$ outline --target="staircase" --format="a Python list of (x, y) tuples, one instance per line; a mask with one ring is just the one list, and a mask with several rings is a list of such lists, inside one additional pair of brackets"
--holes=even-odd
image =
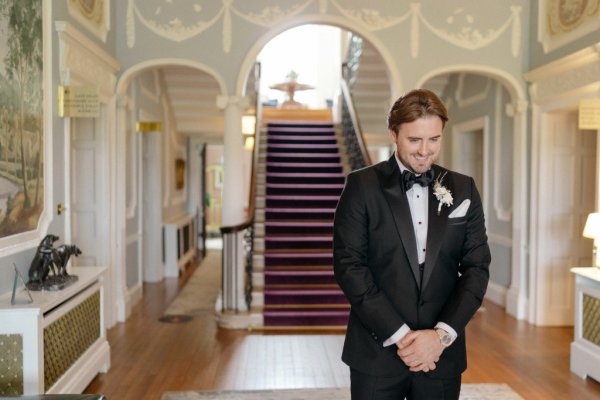
[(386, 116), (391, 105), (391, 94), (390, 83), (384, 61), (379, 53), (369, 41), (363, 39), (359, 67), (356, 74), (356, 80), (351, 90), (358, 117), (360, 121), (363, 134), (368, 142), (372, 144), (388, 144), (389, 142)]
[(274, 120), (267, 124), (263, 154), (260, 158), (258, 181), (258, 195), (264, 194), (264, 200), (257, 199), (255, 252), (261, 263), (256, 268), (255, 286), (262, 287), (263, 322), (265, 327), (282, 328), (345, 328), (349, 312), (349, 305), (333, 276), (332, 237), (334, 211), (344, 184), (344, 175), (334, 127), (331, 121), (319, 121), (313, 114), (305, 116), (304, 120)]

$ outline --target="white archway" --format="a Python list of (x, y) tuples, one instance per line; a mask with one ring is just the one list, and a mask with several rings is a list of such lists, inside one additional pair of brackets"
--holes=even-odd
[(357, 25), (351, 25), (348, 20), (339, 17), (327, 15), (305, 15), (285, 22), (275, 27), (270, 29), (258, 39), (246, 54), (241, 65), (237, 80), (235, 93), (240, 96), (244, 95), (247, 79), (254, 63), (258, 55), (264, 46), (272, 39), (281, 33), (289, 29), (299, 26), (309, 24), (319, 24), (336, 26), (356, 33), (367, 40), (375, 47), (382, 57), (386, 65), (391, 81), (392, 96), (402, 91), (402, 80), (397, 66), (392, 56), (387, 49), (380, 41), (377, 37), (367, 30)]
[(116, 90), (117, 95), (123, 95), (129, 86), (131, 79), (139, 73), (147, 69), (168, 66), (186, 66), (206, 73), (212, 76), (217, 82), (220, 88), (221, 94), (227, 94), (227, 86), (222, 76), (212, 68), (202, 63), (187, 59), (171, 58), (164, 58), (162, 59), (153, 59), (144, 61), (130, 67), (121, 74), (118, 80)]
[[(114, 195), (113, 212), (114, 230), (112, 234), (118, 244), (113, 260), (117, 276), (115, 280), (115, 300), (117, 307), (117, 317), (119, 321), (125, 321), (128, 317), (133, 306), (142, 297), (141, 288), (127, 288), (127, 247), (129, 239), (126, 228), (129, 215), (134, 212), (136, 200), (132, 204), (128, 204), (126, 173), (128, 159), (126, 138), (128, 118), (127, 114), (130, 101), (128, 97), (128, 90), (134, 78), (142, 72), (168, 66), (181, 66), (188, 67), (211, 76), (217, 82), (219, 89), (219, 94), (227, 94), (227, 86), (223, 77), (216, 71), (205, 64), (186, 59), (174, 58), (160, 58), (143, 61), (130, 67), (119, 76), (116, 86), (116, 112), (117, 116), (115, 129), (116, 133), (112, 153), (112, 162), (119, 173), (113, 175), (110, 182)], [(158, 196), (157, 202), (162, 202), (162, 196)], [(161, 103), (161, 108), (166, 107)], [(215, 96), (215, 106), (217, 100)]]
[(417, 81), (416, 87), (421, 87), (429, 80), (439, 75), (454, 73), (468, 73), (484, 75), (500, 82), (507, 90), (511, 97), (514, 121), (513, 160), (513, 195), (512, 232), (511, 281), (506, 296), (506, 311), (520, 320), (528, 318), (528, 298), (527, 277), (528, 273), (527, 254), (528, 239), (527, 230), (528, 207), (527, 196), (528, 192), (527, 185), (528, 174), (524, 173), (527, 169), (527, 105), (525, 84), (507, 72), (499, 69), (487, 66), (474, 64), (457, 64), (449, 65), (424, 73)]

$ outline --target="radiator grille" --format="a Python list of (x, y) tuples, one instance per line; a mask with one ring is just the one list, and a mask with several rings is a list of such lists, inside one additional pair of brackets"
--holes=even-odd
[(97, 292), (44, 329), (44, 385), (46, 392), (100, 336), (100, 292)]
[(583, 322), (582, 333), (583, 338), (599, 346), (600, 346), (600, 299), (584, 294), (583, 297), (583, 314), (582, 318)]
[(15, 396), (23, 394), (23, 340), (22, 335), (16, 334), (4, 334), (0, 336), (0, 396)]

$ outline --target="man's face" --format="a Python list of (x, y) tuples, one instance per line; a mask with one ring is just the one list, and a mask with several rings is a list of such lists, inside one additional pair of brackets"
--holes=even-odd
[(408, 123), (400, 125), (398, 134), (390, 130), (390, 136), (396, 145), (398, 159), (408, 168), (418, 174), (426, 172), (437, 159), (439, 155), (441, 146), (441, 139), (443, 128), (442, 120), (436, 116), (427, 116)]

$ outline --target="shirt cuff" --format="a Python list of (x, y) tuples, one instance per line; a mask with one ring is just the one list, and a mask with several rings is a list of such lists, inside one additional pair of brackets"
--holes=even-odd
[(458, 336), (456, 332), (452, 327), (447, 324), (443, 322), (438, 322), (435, 326), (435, 328), (441, 328), (452, 336), (453, 341), (456, 340), (457, 336)]
[(385, 341), (384, 342), (382, 346), (387, 347), (396, 343), (404, 337), (410, 330), (410, 329), (407, 324), (404, 324), (390, 337)]

